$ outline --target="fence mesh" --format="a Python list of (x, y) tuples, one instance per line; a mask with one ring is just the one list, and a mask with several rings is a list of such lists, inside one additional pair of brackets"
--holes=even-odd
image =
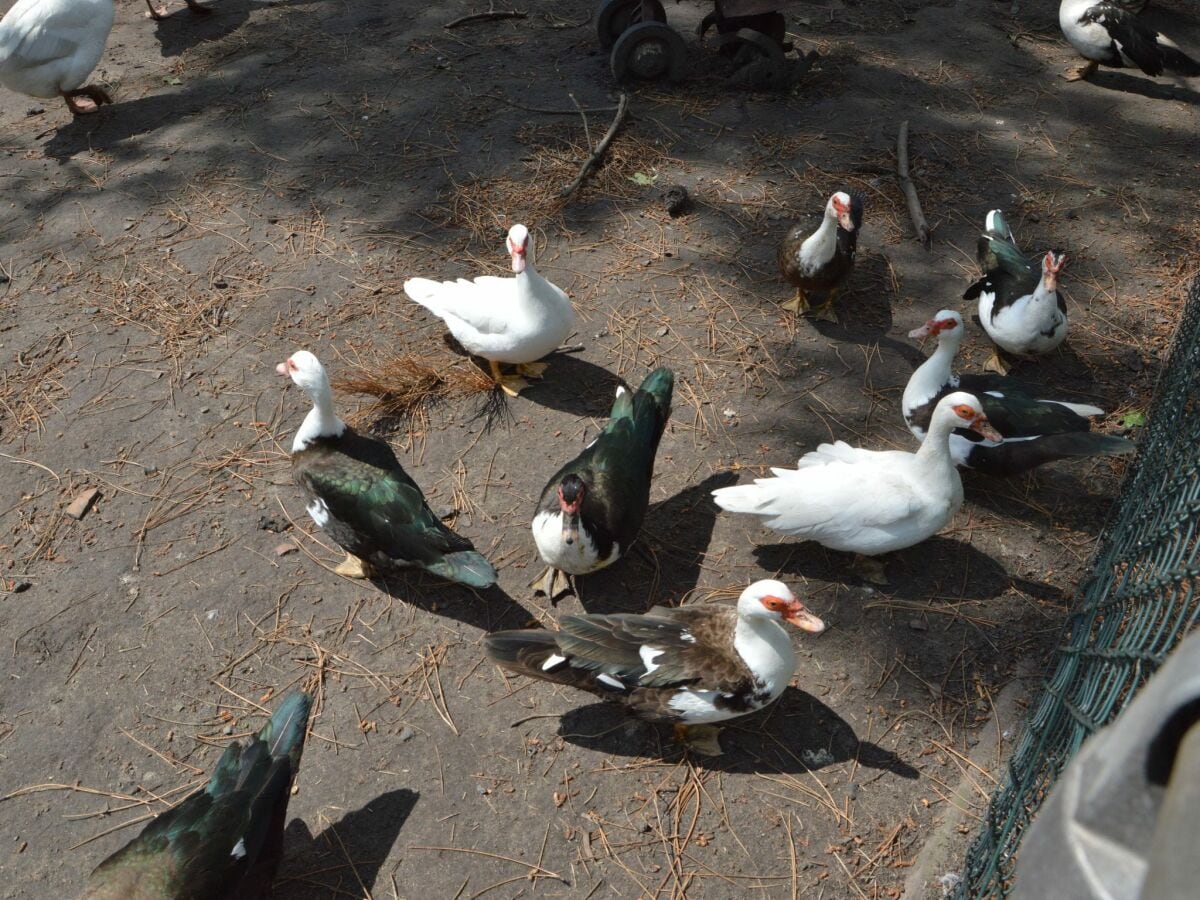
[(1053, 663), (1053, 671), (1033, 707), (1021, 739), (1008, 764), (1007, 779), (994, 794), (953, 896), (962, 899), (1005, 897), (1011, 888), (1020, 836), (1070, 757), (1088, 736), (1113, 719), (1200, 617), (1198, 548), (1200, 544), (1200, 278), (1194, 278), (1168, 361), (1158, 383), (1138, 452), (1100, 538), (1090, 571), (1079, 587)]

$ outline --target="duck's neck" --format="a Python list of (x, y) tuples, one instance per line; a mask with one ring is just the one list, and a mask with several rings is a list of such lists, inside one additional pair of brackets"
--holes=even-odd
[(917, 459), (924, 468), (939, 475), (956, 474), (953, 460), (950, 453), (949, 438), (957, 423), (957, 418), (949, 416), (938, 416), (935, 411), (924, 439), (916, 454)]
[(1057, 280), (1056, 278), (1052, 287), (1047, 285), (1047, 278), (1044, 270), (1032, 296), (1031, 301), (1033, 305), (1044, 305), (1048, 304), (1057, 305), (1057, 300), (1056, 290), (1057, 288)]
[(344, 433), (346, 426), (335, 414), (330, 388), (326, 385), (321, 389), (317, 389), (309, 393), (313, 403), (313, 407), (303, 421), (294, 438), (292, 449), (293, 453), (306, 449), (308, 445), (318, 438), (339, 436)]
[(776, 621), (760, 617), (738, 616), (734, 637), (734, 649), (758, 679), (762, 680), (774, 694), (781, 693), (791, 676), (795, 663), (794, 651), (788, 634)]
[(835, 218), (829, 215), (825, 215), (818, 229), (803, 242), (800, 249), (801, 260), (810, 265), (822, 265), (832, 258), (836, 249), (837, 231), (837, 222)]
[(952, 365), (958, 349), (958, 344), (952, 340), (940, 339), (934, 352), (912, 375), (904, 392), (902, 403), (906, 410), (927, 402), (954, 380)]

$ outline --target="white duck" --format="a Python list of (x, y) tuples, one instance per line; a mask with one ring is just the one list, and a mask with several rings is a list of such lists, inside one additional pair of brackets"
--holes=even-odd
[(39, 98), (63, 97), (72, 113), (78, 115), (95, 112), (101, 104), (113, 102), (108, 93), (98, 86), (84, 84), (102, 56), (114, 19), (114, 0), (19, 0), (0, 21), (0, 84), (12, 91)]
[(507, 244), (516, 278), (487, 276), (444, 283), (418, 277), (406, 280), (404, 289), (408, 297), (442, 319), (453, 336), (471, 354), (488, 360), (493, 378), (506, 393), (514, 397), (529, 384), (522, 377), (501, 374), (500, 363), (516, 364), (519, 376), (540, 377), (547, 365), (536, 362), (560, 346), (574, 326), (575, 315), (568, 295), (535, 271), (532, 238), (524, 225), (515, 223), (508, 233)]
[(950, 453), (949, 437), (956, 428), (971, 428), (990, 440), (1002, 439), (989, 423), (977, 398), (965, 392), (954, 392), (942, 398), (934, 409), (925, 439), (916, 453), (895, 450), (875, 451), (853, 447), (841, 441), (822, 445), (799, 460), (797, 470), (772, 468), (775, 477), (756, 479), (754, 483), (721, 488), (712, 492), (718, 506), (727, 511), (761, 516), (768, 528), (817, 542), (831, 549), (861, 554), (857, 566), (868, 580), (883, 581), (882, 565), (860, 559), (909, 547), (934, 535), (948, 523), (963, 501), (962, 482)]
[(1146, 4), (1130, 0), (1061, 0), (1059, 11), (1060, 28), (1070, 44), (1088, 62), (1064, 75), (1070, 81), (1089, 78), (1101, 65), (1112, 67), (1136, 67), (1154, 78), (1168, 72), (1190, 78), (1200, 75), (1200, 62), (1184, 53), (1171, 39), (1156, 31), (1136, 16)]

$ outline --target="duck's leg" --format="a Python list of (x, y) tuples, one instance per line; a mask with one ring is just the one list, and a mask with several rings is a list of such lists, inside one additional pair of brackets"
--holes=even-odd
[(356, 579), (369, 578), (374, 570), (369, 562), (350, 553), (347, 553), (346, 559), (332, 570), (337, 574), (347, 577)]
[(791, 300), (781, 304), (781, 308), (785, 310), (800, 314), (808, 310), (809, 306), (805, 292), (802, 288), (797, 288), (796, 295)]
[(534, 590), (535, 597), (543, 595), (549, 598), (553, 604), (563, 595), (576, 593), (572, 576), (554, 567), (548, 567), (540, 576), (530, 583)]
[(985, 371), (990, 371), (998, 374), (1004, 376), (1008, 375), (1011, 367), (1002, 359), (999, 348), (994, 348), (991, 356), (984, 365)]
[(156, 7), (153, 0), (146, 0), (149, 11), (149, 17), (157, 21), (162, 20), (168, 13), (168, 9), (165, 4)]
[(1091, 75), (1095, 73), (1099, 66), (1099, 62), (1090, 60), (1084, 64), (1073, 68), (1069, 68), (1062, 76), (1066, 81), (1075, 81), (1088, 79)]
[(517, 376), (505, 375), (501, 371), (499, 362), (489, 360), (490, 367), (492, 376), (497, 385), (509, 396), (516, 397), (521, 391), (529, 386), (527, 381)]
[[(101, 104), (109, 104), (113, 102), (111, 97), (105, 90), (96, 86), (88, 85), (72, 91), (61, 91), (60, 94), (64, 99), (73, 115), (82, 115), (95, 113)], [(86, 97), (90, 103), (80, 103), (78, 97)]]
[(810, 317), (832, 322), (836, 323), (838, 320), (833, 304), (840, 288), (836, 287), (829, 291), (823, 303), (814, 309), (810, 307)]
[(867, 582), (877, 585), (884, 585), (888, 584), (883, 563), (877, 559), (860, 554), (855, 554), (852, 570)]
[(687, 749), (704, 756), (720, 756), (723, 752), (719, 742), (720, 729), (716, 726), (711, 724), (687, 725), (677, 722), (674, 726), (674, 737), (677, 743)]
[(202, 5), (195, 0), (185, 0), (188, 8), (191, 13), (199, 15), (208, 15), (212, 13), (211, 9)]
[(519, 375), (529, 378), (542, 378), (549, 364), (542, 362), (527, 363), (519, 364), (515, 367)]

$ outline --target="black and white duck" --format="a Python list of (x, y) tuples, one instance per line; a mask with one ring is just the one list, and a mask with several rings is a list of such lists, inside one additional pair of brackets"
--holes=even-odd
[(735, 605), (708, 603), (673, 608), (655, 607), (645, 614), (563, 616), (559, 631), (535, 630), (496, 632), (484, 638), (487, 656), (506, 669), (535, 678), (576, 687), (624, 705), (637, 718), (674, 725), (677, 740), (707, 755), (721, 753), (714, 724), (754, 712), (775, 701), (788, 685), (796, 665), (790, 637), (780, 623), (787, 622), (815, 635), (826, 628), (782, 582), (764, 579), (748, 586)]
[[(797, 288), (796, 298), (781, 305), (786, 309), (800, 313), (810, 310), (818, 317), (834, 320), (833, 301), (850, 276), (854, 264), (858, 234), (863, 218), (863, 201), (860, 195), (839, 191), (830, 196), (819, 224), (803, 223), (795, 225), (780, 244), (777, 255), (780, 270), (785, 279)], [(813, 308), (809, 294), (820, 298), (820, 305)]]
[(1130, 0), (1119, 2), (1109, 0), (1061, 0), (1059, 11), (1059, 25), (1066, 39), (1087, 62), (1078, 68), (1070, 70), (1065, 77), (1072, 81), (1089, 77), (1102, 65), (1110, 67), (1136, 67), (1148, 75), (1156, 77), (1168, 72), (1187, 77), (1200, 76), (1200, 62), (1184, 53), (1173, 41), (1146, 24), (1136, 16), (1146, 4)]
[(294, 475), (309, 497), (307, 511), (313, 520), (347, 552), (347, 557), (334, 571), (352, 578), (370, 577), (374, 566), (415, 566), (452, 581), (483, 589), (497, 582), (496, 571), (469, 541), (447, 528), (429, 507), (421, 490), (401, 466), (387, 442), (357, 433), (335, 415), (328, 376), (318, 359), (309, 351), (298, 351), (276, 367), (277, 374), (288, 376), (307, 393), (314, 405), (296, 433), (291, 450)]
[[(1059, 346), (1066, 337), (1068, 326), (1066, 305), (1057, 289), (1057, 277), (1066, 264), (1066, 255), (1047, 252), (1040, 263), (1023, 255), (1017, 246), (1011, 230), (999, 209), (987, 213), (985, 230), (978, 240), (977, 255), (983, 274), (963, 294), (964, 300), (978, 299), (978, 314), (983, 328), (998, 348), (1018, 356), (1034, 356), (1047, 353)], [(1009, 368), (996, 350), (985, 365), (985, 369), (1006, 375)]]
[(1044, 398), (1044, 391), (1010, 377), (993, 374), (955, 374), (951, 367), (965, 334), (963, 318), (953, 310), (941, 310), (923, 326), (908, 333), (911, 339), (937, 338), (937, 350), (911, 375), (901, 400), (904, 419), (912, 433), (923, 441), (938, 400), (955, 391), (966, 391), (977, 397), (987, 418), (1002, 438), (993, 440), (969, 428), (956, 428), (950, 435), (950, 454), (957, 465), (1000, 476), (1010, 476), (1058, 459), (1104, 455), (1120, 455), (1134, 451), (1134, 444), (1126, 439), (1090, 431), (1090, 417), (1103, 415), (1103, 409), (1088, 405)]
[(138, 836), (102, 862), (92, 873), (79, 900), (222, 900), (272, 897), (272, 883), (282, 856), (287, 806), (303, 750), (312, 698), (296, 690), (285, 697), (266, 725), (253, 738), (228, 745), (206, 787), (153, 819)]
[(540, 556), (549, 568), (533, 584), (536, 594), (545, 594), (553, 600), (573, 590), (572, 577), (600, 570), (618, 560), (636, 538), (646, 514), (656, 452), (670, 414), (674, 374), (666, 367), (650, 372), (635, 393), (619, 387), (607, 426), (591, 444), (554, 474), (543, 489), (531, 527)]

